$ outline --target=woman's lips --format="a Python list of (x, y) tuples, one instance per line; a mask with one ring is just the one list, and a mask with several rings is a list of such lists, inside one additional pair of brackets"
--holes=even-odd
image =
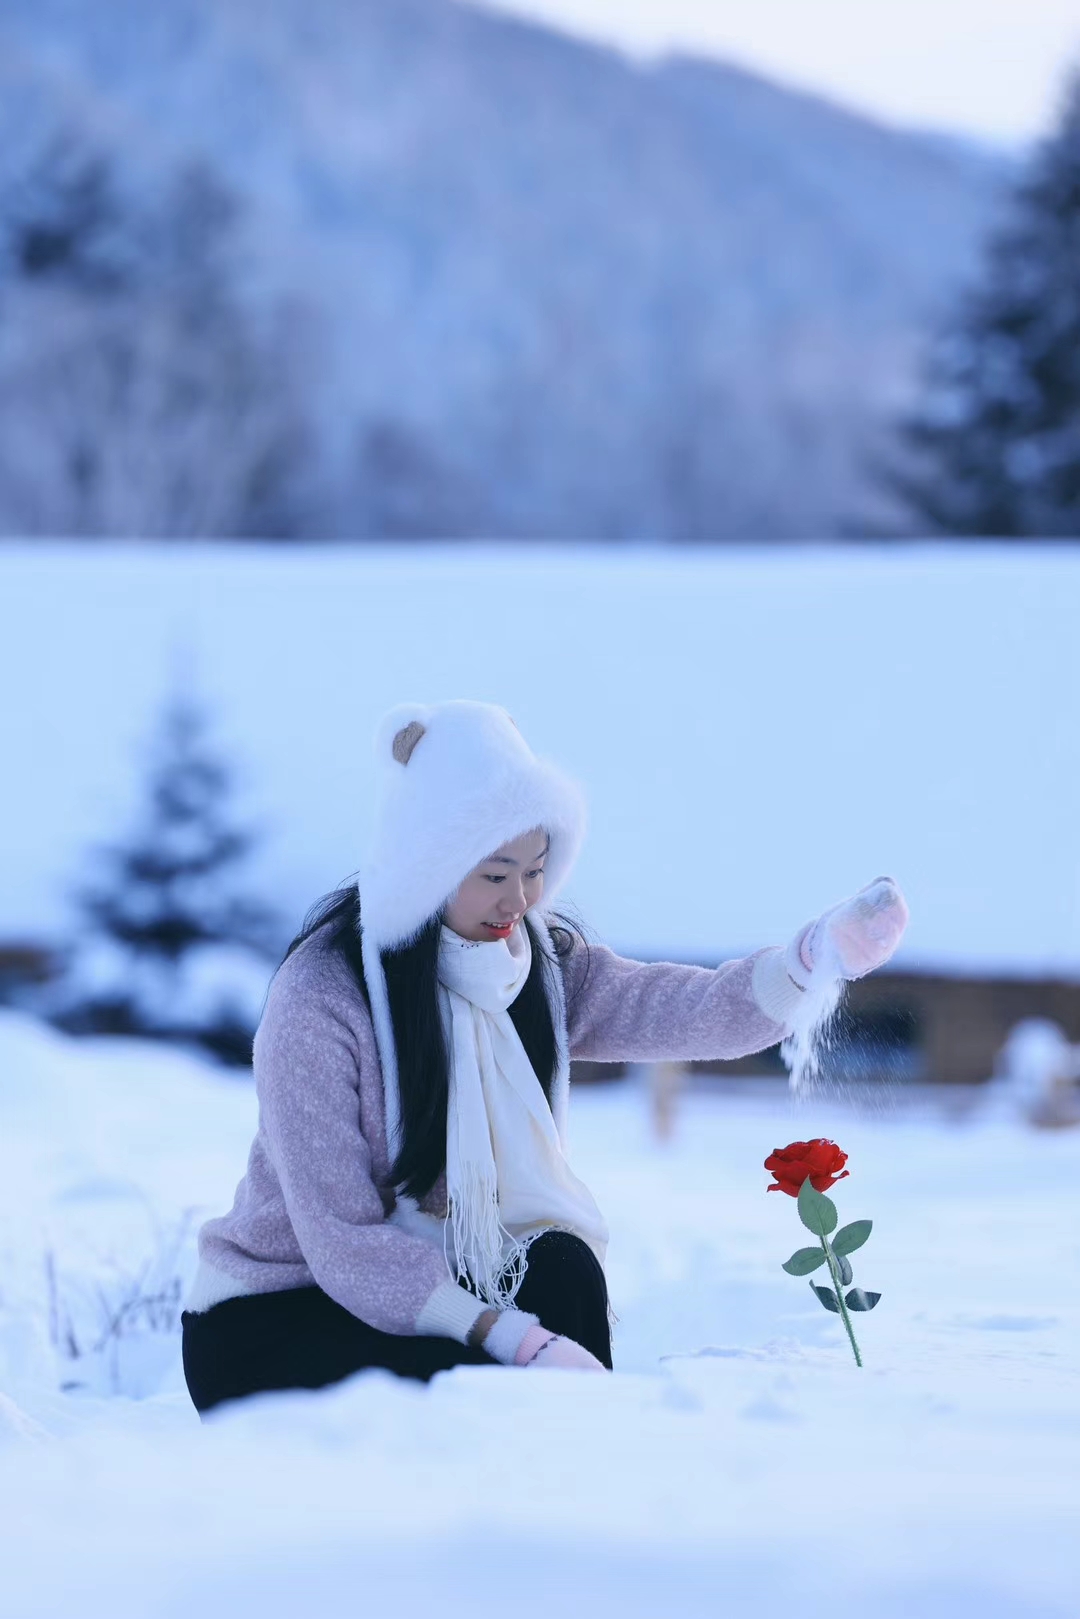
[(509, 935), (516, 923), (510, 923), (497, 925), (486, 922), (483, 925), (490, 931), (501, 936)]

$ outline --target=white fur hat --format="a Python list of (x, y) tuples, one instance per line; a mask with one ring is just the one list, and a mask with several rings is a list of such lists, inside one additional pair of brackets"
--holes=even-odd
[(406, 943), (432, 918), (474, 867), (506, 842), (534, 828), (544, 828), (550, 839), (544, 881), (544, 901), (552, 900), (577, 857), (584, 829), (584, 804), (579, 788), (555, 767), (533, 754), (508, 713), (494, 704), (457, 700), (434, 705), (403, 704), (384, 716), (376, 732), (377, 799), (373, 833), (359, 882), (364, 927), (385, 950)]
[(437, 913), (472, 869), (502, 845), (534, 828), (544, 828), (550, 840), (541, 912), (552, 902), (578, 855), (585, 828), (584, 798), (578, 786), (553, 765), (533, 754), (507, 711), (494, 704), (455, 699), (435, 705), (411, 703), (395, 706), (378, 724), (375, 740), (377, 782), (374, 824), (367, 855), (359, 874), (364, 967), (386, 1089), (388, 1138), (392, 1155), (396, 1151), (399, 1115), (395, 1050), (380, 952), (406, 944)]

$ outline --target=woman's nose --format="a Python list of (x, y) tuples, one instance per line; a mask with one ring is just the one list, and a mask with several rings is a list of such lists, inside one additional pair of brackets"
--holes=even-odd
[(525, 908), (525, 901), (520, 882), (508, 892), (504, 891), (500, 896), (500, 914), (516, 916), (522, 914)]

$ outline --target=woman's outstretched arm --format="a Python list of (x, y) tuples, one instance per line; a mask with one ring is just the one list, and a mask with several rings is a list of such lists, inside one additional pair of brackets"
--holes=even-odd
[(604, 945), (588, 945), (578, 937), (562, 964), (566, 987), (570, 1053), (573, 1058), (598, 1061), (625, 1061), (730, 1059), (763, 1050), (781, 1040), (786, 1032), (786, 1014), (800, 1001), (803, 990), (786, 976), (781, 948), (775, 947), (727, 962), (714, 969), (663, 962), (647, 963), (619, 956)]
[(601, 1061), (727, 1059), (752, 1054), (780, 1041), (789, 1031), (789, 1022), (814, 978), (858, 978), (882, 965), (894, 953), (908, 923), (908, 907), (894, 879), (881, 876), (803, 927), (785, 947), (769, 947), (712, 969), (668, 963), (645, 963), (620, 957), (604, 946), (587, 946), (578, 934), (563, 961), (571, 1056)]

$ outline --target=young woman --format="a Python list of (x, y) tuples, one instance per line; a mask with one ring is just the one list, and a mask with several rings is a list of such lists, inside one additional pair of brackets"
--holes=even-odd
[(182, 1317), (184, 1371), (197, 1410), (264, 1390), (321, 1387), (373, 1366), (420, 1380), (461, 1363), (599, 1370), (612, 1368), (604, 1262), (608, 1234), (602, 1214), (564, 1154), (570, 1060), (732, 1059), (779, 1042), (816, 972), (858, 977), (891, 956), (907, 922), (906, 905), (887, 877), (805, 927), (791, 942), (712, 969), (627, 960), (585, 938), (549, 908), (578, 854), (585, 818), (578, 788), (531, 752), (509, 715), (496, 705), (457, 701), (394, 709), (375, 737), (378, 793), (372, 843), (358, 882), (317, 905), (274, 977), (253, 1047), (258, 1129), (230, 1212), (199, 1231), (199, 1267)]

